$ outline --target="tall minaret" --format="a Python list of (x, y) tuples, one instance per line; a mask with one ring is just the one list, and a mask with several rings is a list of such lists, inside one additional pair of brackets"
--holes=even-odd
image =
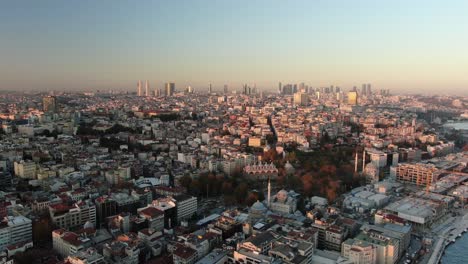
[(149, 82), (150, 81), (146, 80), (145, 85), (145, 96), (149, 96)]
[(142, 96), (142, 84), (140, 79), (137, 84), (137, 94), (138, 96)]
[(355, 161), (355, 173), (357, 173), (358, 169), (358, 153), (356, 150)]
[(363, 153), (363, 157), (362, 170), (364, 173), (366, 158), (366, 152), (364, 149)]
[(268, 176), (268, 186), (267, 197), (268, 195), (267, 200), (267, 207), (270, 208), (271, 191), (271, 189), (270, 176), (269, 178)]

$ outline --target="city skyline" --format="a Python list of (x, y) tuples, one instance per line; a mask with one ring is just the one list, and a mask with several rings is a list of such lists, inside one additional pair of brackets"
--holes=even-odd
[(464, 263), (468, 252), (468, 224), (468, 37), (468, 1), (403, 0), (387, 1), (363, 0), (240, 0), (129, 1), (125, 0), (25, 0), (4, 2), (0, 11), (0, 232), (0, 264), (400, 264)]
[(135, 90), (135, 80), (149, 80), (152, 88), (163, 88), (165, 82), (175, 82), (179, 89), (191, 85), (199, 90), (213, 84), (213, 91), (221, 91), (225, 83), (233, 90), (241, 90), (243, 83), (256, 84), (259, 90), (275, 91), (279, 80), (285, 83), (305, 83), (315, 87), (335, 85), (347, 90), (362, 83), (372, 83), (376, 89), (388, 89), (400, 93), (427, 93), (468, 94), (468, 79), (464, 70), (468, 64), (468, 57), (463, 52), (468, 40), (462, 33), (468, 30), (468, 18), (462, 13), (468, 6), (464, 1), (452, 1), (448, 4), (435, 1), (394, 1), (390, 3), (376, 3), (372, 1), (346, 2), (305, 1), (281, 2), (277, 1), (231, 2), (188, 1), (183, 3), (159, 2), (132, 3), (121, 1), (112, 1), (64, 3), (60, 1), (25, 1), (6, 3), (0, 12), (3, 22), (0, 29), (4, 41), (0, 50), (3, 59), (0, 65), (0, 90), (43, 90)]

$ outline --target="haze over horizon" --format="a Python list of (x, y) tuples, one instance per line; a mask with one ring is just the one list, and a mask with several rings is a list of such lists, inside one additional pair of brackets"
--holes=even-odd
[(350, 1), (148, 1), (136, 3), (132, 1), (45, 1), (18, 1), (4, 2), (0, 11), (0, 33), (2, 37), (0, 44), (0, 90), (45, 90), (134, 89), (137, 80), (149, 80), (152, 88), (161, 87), (164, 82), (175, 82), (179, 90), (189, 84), (197, 88), (206, 87), (211, 82), (217, 91), (226, 83), (233, 89), (240, 89), (242, 83), (255, 84), (261, 89), (277, 89), (278, 81), (296, 83), (304, 82), (315, 87), (333, 85), (346, 89), (370, 82), (375, 88), (405, 93), (435, 93), (468, 95), (468, 54), (465, 49), (468, 45), (468, 18), (465, 13), (468, 8), (467, 1), (374, 1), (368, 0)]

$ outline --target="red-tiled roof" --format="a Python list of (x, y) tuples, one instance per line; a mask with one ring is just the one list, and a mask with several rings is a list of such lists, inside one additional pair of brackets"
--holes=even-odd
[(70, 232), (67, 232), (62, 235), (62, 239), (68, 243), (74, 245), (74, 246), (78, 246), (82, 244), (82, 241), (80, 240), (78, 235), (74, 233)]
[(140, 214), (144, 215), (148, 217), (155, 218), (159, 216), (164, 215), (164, 212), (157, 209), (153, 207), (148, 207), (140, 211)]
[(176, 250), (172, 253), (175, 255), (183, 259), (188, 259), (190, 258), (197, 253), (196, 250), (192, 249), (192, 248), (181, 245), (179, 246), (177, 246)]

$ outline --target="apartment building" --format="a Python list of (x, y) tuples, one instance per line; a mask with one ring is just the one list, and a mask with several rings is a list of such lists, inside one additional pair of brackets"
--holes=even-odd
[(6, 216), (0, 224), (0, 251), (5, 250), (7, 246), (21, 243), (26, 242), (32, 241), (32, 221), (24, 216)]

